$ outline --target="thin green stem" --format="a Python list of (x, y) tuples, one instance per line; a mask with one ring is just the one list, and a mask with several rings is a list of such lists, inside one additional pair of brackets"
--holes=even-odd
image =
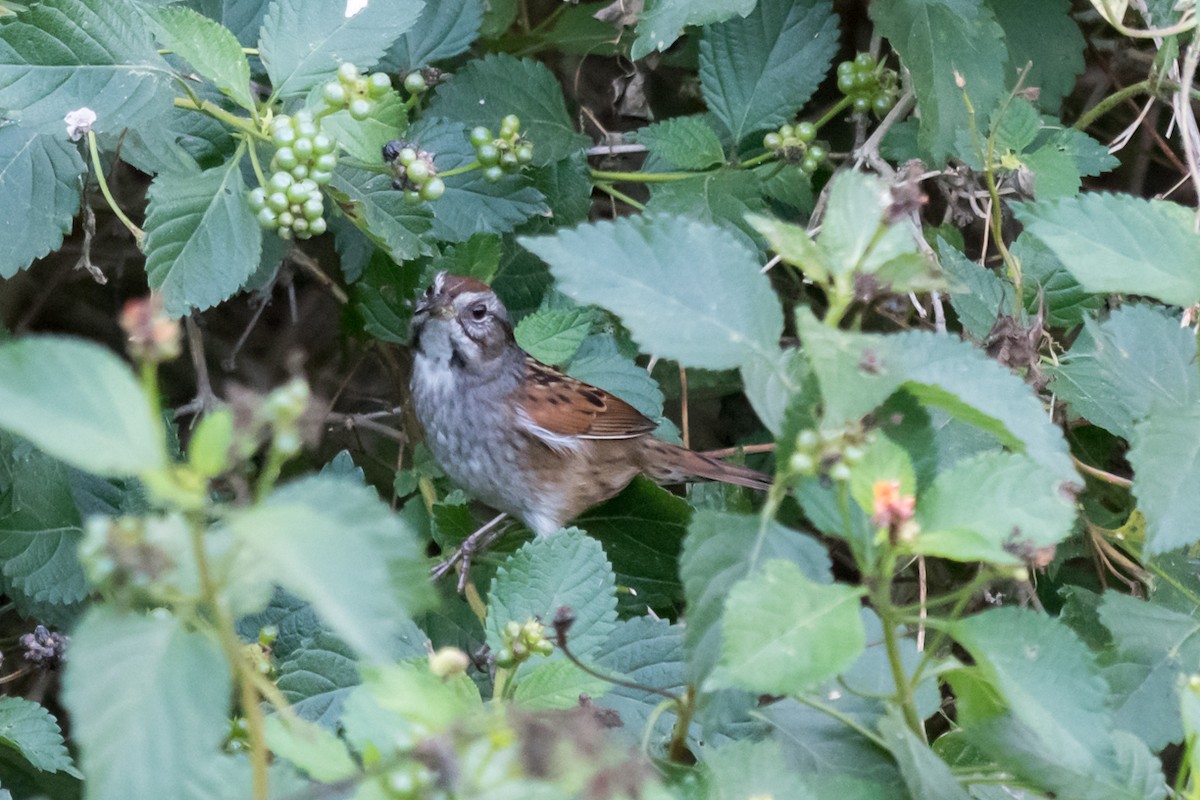
[(841, 112), (852, 105), (853, 101), (848, 95), (833, 106), (813, 124), (818, 130), (831, 121)]
[[(941, 627), (932, 625), (927, 620), (927, 625), (937, 631), (936, 635), (928, 644), (913, 674), (910, 685), (914, 689), (921, 681), (925, 670), (948, 637), (948, 633)], [(974, 590), (969, 592), (964, 591), (955, 603), (947, 618), (952, 621), (960, 618), (967, 605), (975, 594)], [(977, 584), (988, 580), (985, 573), (981, 570), (967, 586), (977, 588)]]
[(605, 171), (592, 169), (589, 174), (593, 182), (619, 182), (652, 183), (668, 182), (693, 179), (704, 173), (682, 172), (656, 173), (630, 172), (626, 171)]
[(481, 163), (477, 160), (473, 160), (472, 162), (443, 172), (439, 172), (438, 176), (442, 178), (452, 177), (456, 175), (462, 174), (482, 167)]
[(254, 800), (267, 800), (269, 793), (264, 717), (257, 693), (248, 672), (251, 668), (243, 656), (232, 618), (222, 606), (216, 584), (212, 577), (204, 544), (205, 523), (201, 516), (193, 515), (190, 520), (192, 546), (204, 604), (208, 607), (221, 646), (233, 676), (239, 687), (242, 710), (246, 717), (251, 746), (250, 754)]
[(198, 103), (189, 98), (176, 97), (173, 104), (179, 108), (196, 111), (204, 113), (249, 136), (269, 142), (269, 137), (260, 131), (251, 118), (238, 116), (231, 113), (209, 101), (202, 101)]
[(593, 185), (601, 191), (609, 195), (615, 199), (625, 203), (640, 211), (645, 211), (646, 206), (628, 195), (616, 189), (610, 184), (602, 182), (598, 182)]
[(871, 593), (872, 604), (881, 621), (885, 647), (896, 690), (896, 699), (911, 730), (924, 742), (926, 738), (924, 726), (916, 709), (913, 685), (905, 673), (896, 629), (899, 622), (895, 607), (892, 602), (891, 594), (895, 571), (896, 557), (894, 552), (888, 551), (882, 562), (878, 581), (874, 583)]
[(1100, 117), (1106, 114), (1128, 99), (1144, 93), (1151, 93), (1153, 84), (1149, 78), (1117, 91), (1103, 99), (1090, 109), (1080, 116), (1071, 127), (1077, 130), (1084, 131)]
[(242, 48), (243, 54), (247, 56), (258, 56), (259, 52), (257, 48)]
[[(976, 150), (984, 166), (984, 177), (991, 204), (989, 224), (992, 238), (1004, 261), (1010, 280), (1014, 286), (1014, 305), (1013, 316), (1019, 317), (1023, 308), (1023, 297), (1022, 274), (1019, 261), (1009, 251), (1003, 239), (1002, 220), (1003, 210), (994, 173), (995, 130), (990, 131), (984, 148), (980, 141), (975, 110), (965, 89), (962, 96), (968, 112), (969, 131)], [(1001, 119), (1014, 95), (1010, 93), (999, 115)]]
[(838, 721), (873, 743), (884, 751), (889, 749), (881, 737), (859, 723), (851, 717), (832, 707), (805, 695), (793, 695), (793, 698), (799, 702), (825, 714)]
[(676, 701), (677, 717), (668, 749), (668, 760), (678, 764), (688, 763), (687, 737), (696, 704), (696, 695), (695, 688), (689, 684), (681, 701)]
[(96, 181), (107, 203), (121, 222), (132, 234), (139, 249), (141, 249), (145, 235), (144, 231), (134, 223), (122, 210), (110, 190), (101, 164), (96, 137), (92, 131), (87, 132), (89, 149)]
[(281, 473), (283, 464), (286, 462), (287, 456), (283, 451), (272, 443), (268, 451), (266, 462), (259, 474), (256, 484), (256, 498), (260, 502), (266, 498), (273, 489)]
[(244, 140), (244, 143), (247, 148), (252, 166), (260, 186), (266, 187), (268, 181), (262, 168), (259, 161), (254, 143), (250, 141)]
[(777, 154), (773, 151), (768, 151), (756, 156), (741, 162), (741, 166), (744, 168), (751, 168), (773, 160), (777, 158)]

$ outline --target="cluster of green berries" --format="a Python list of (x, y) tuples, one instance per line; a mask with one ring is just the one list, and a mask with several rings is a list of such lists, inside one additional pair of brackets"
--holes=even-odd
[(384, 796), (392, 800), (429, 800), (445, 798), (447, 794), (438, 787), (439, 779), (433, 770), (417, 761), (410, 761), (382, 776)]
[(502, 668), (512, 668), (525, 661), (533, 654), (548, 656), (553, 652), (553, 643), (545, 636), (543, 624), (533, 619), (521, 624), (512, 619), (508, 622), (503, 631), (501, 649), (497, 652), (495, 660), (496, 666)]
[(855, 113), (863, 114), (873, 110), (878, 117), (886, 115), (895, 104), (899, 91), (898, 76), (895, 71), (880, 66), (868, 51), (857, 54), (854, 60), (841, 62), (837, 67), (838, 87), (843, 94), (852, 99)]
[(271, 170), (276, 173), (287, 172), (296, 180), (310, 179), (319, 186), (327, 185), (332, 177), (332, 173), (337, 164), (336, 143), (332, 138), (320, 131), (317, 123), (309, 111), (301, 109), (294, 116), (280, 115), (273, 118), (271, 124), (271, 139), (277, 149), (270, 163)]
[(780, 159), (798, 165), (804, 173), (813, 174), (828, 155), (825, 148), (814, 142), (817, 132), (816, 126), (809, 122), (799, 122), (794, 125), (785, 123), (778, 130), (764, 135), (763, 146), (767, 149), (775, 152)]
[(404, 192), (405, 199), (411, 202), (438, 200), (444, 193), (446, 188), (442, 179), (438, 177), (432, 154), (427, 151), (419, 149), (416, 145), (400, 140), (393, 140), (384, 145), (382, 154), (384, 161), (391, 165), (393, 176), (392, 184), (395, 189)]
[(269, 179), (267, 185), (250, 191), (247, 200), (259, 223), (264, 229), (273, 230), (283, 239), (293, 238), (305, 239), (324, 233), (328, 227), (323, 216), (324, 209), (323, 198), (319, 187), (313, 178), (297, 180), (288, 172), (277, 171)]
[(797, 436), (794, 451), (789, 460), (789, 467), (794, 474), (808, 476), (818, 475), (840, 482), (850, 480), (851, 468), (861, 462), (864, 455), (864, 448), (872, 435), (856, 423), (841, 429), (816, 431), (811, 429), (800, 432)]
[(392, 90), (391, 78), (380, 71), (363, 76), (354, 64), (347, 62), (341, 64), (337, 72), (337, 79), (326, 84), (322, 89), (322, 99), (331, 111), (347, 109), (354, 120), (362, 120), (367, 118), (376, 102)]
[(475, 149), (477, 159), (483, 168), (485, 179), (491, 182), (497, 182), (507, 173), (516, 172), (531, 163), (533, 158), (533, 145), (519, 135), (520, 123), (518, 116), (509, 114), (502, 121), (498, 137), (493, 137), (491, 130), (482, 126), (474, 128), (470, 133), (470, 142)]

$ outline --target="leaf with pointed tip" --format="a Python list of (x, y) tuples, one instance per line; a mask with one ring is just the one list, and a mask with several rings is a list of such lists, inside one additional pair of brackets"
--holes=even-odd
[(381, 62), (392, 71), (403, 72), (428, 66), (435, 62), (451, 58), (467, 51), (478, 36), (483, 16), (483, 0), (436, 0), (426, 3), (412, 28), (395, 41)]
[(654, 51), (664, 51), (679, 38), (685, 26), (700, 26), (720, 22), (735, 16), (744, 17), (754, 9), (757, 0), (647, 0), (644, 10), (637, 24), (637, 38), (632, 46), (631, 58), (637, 60)]
[(83, 777), (76, 769), (65, 745), (61, 730), (54, 716), (40, 705), (22, 697), (0, 697), (0, 745), (15, 749), (36, 769), (47, 772), (64, 772), (75, 777)]
[[(49, 136), (37, 134), (16, 125), (0, 126), (0, 184), (5, 188), (0, 194), (0, 278), (9, 278), (61, 245), (65, 234), (69, 232), (80, 201), (79, 181), (84, 169), (84, 163), (76, 147), (68, 142)], [(37, 214), (27, 213), (36, 208)]]
[(209, 79), (223, 92), (245, 109), (254, 109), (254, 101), (250, 93), (250, 71), (249, 64), (235, 36), (224, 26), (186, 7), (168, 6), (153, 10), (151, 17), (157, 25), (157, 37), (164, 46), (186, 61), (201, 75)]

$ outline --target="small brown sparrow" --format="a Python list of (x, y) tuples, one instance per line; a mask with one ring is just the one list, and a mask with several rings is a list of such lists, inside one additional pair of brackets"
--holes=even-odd
[(676, 483), (696, 477), (761, 489), (770, 487), (770, 479), (758, 471), (725, 463), (651, 436), (656, 424), (616, 396), (571, 377), (531, 357), (516, 344), (505, 307), (491, 289), (481, 281), (440, 272), (416, 306), (411, 325), (412, 346), (415, 352), (411, 386), (416, 414), (436, 461), (452, 480), (483, 503), (518, 518), (540, 536), (549, 535), (588, 508), (617, 494), (639, 473), (661, 483)]

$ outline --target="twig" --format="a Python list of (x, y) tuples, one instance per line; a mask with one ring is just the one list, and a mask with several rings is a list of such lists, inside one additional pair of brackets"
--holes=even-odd
[(1123, 488), (1132, 488), (1133, 481), (1087, 464), (1071, 454), (1071, 459), (1077, 469), (1102, 481)]
[(774, 452), (776, 445), (775, 443), (767, 443), (763, 444), (754, 444), (706, 451), (702, 454), (710, 458), (723, 459), (740, 453), (751, 454)]

